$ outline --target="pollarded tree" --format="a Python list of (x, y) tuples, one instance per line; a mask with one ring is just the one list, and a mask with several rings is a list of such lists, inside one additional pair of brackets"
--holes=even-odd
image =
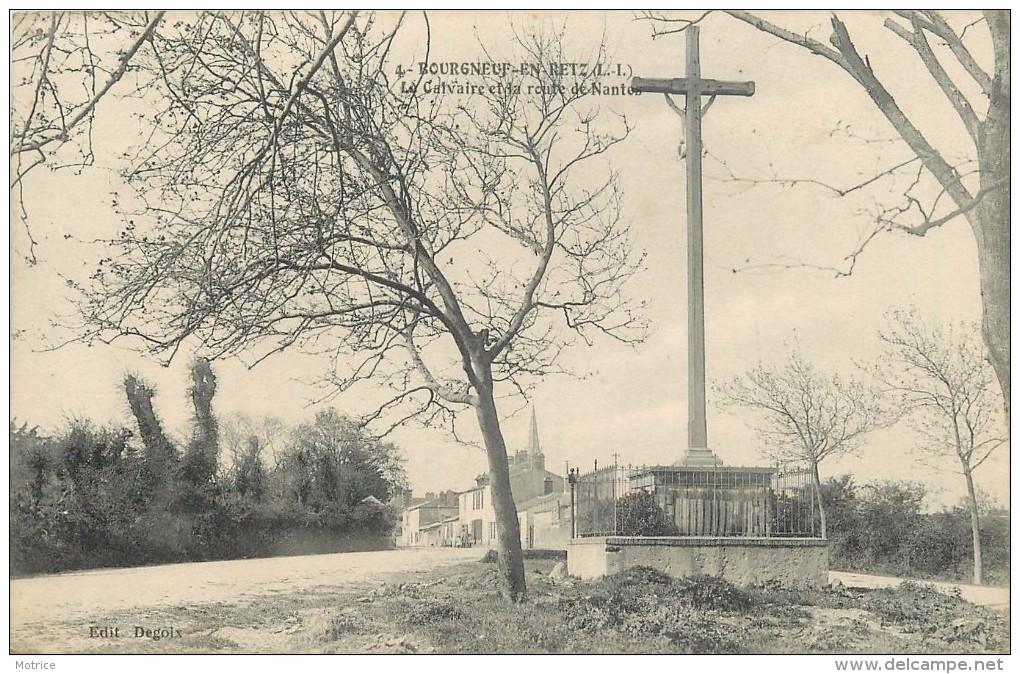
[(458, 410), (473, 410), (486, 448), (497, 524), (502, 590), (513, 601), (525, 597), (525, 582), (518, 526), (496, 396), (523, 391), (540, 376), (563, 369), (558, 355), (578, 336), (586, 342), (598, 334), (633, 342), (645, 334), (640, 307), (623, 297), (622, 286), (641, 266), (619, 217), (617, 184), (602, 156), (628, 133), (624, 119), (602, 112), (585, 96), (598, 70), (575, 76), (548, 64), (602, 61), (602, 49), (568, 54), (559, 35), (517, 35), (513, 53), (493, 60), (533, 65), (484, 75), (464, 97), (421, 92), (415, 79), (390, 80), (400, 62), (389, 62), (404, 16), (360, 16), (350, 13), (201, 13), (190, 20), (162, 24), (132, 61), (143, 103), (155, 107), (146, 113), (147, 137), (126, 177), (144, 203), (111, 244), (116, 252), (94, 278), (81, 307), (96, 339), (139, 337), (148, 349), (171, 357), (184, 346), (197, 345), (211, 358), (252, 353), (256, 362), (281, 350), (300, 349), (330, 359), (328, 380), (339, 394), (367, 382), (392, 392), (365, 421), (391, 428), (407, 419), (450, 422)]
[(219, 440), (218, 423), (212, 411), (212, 401), (216, 391), (216, 377), (208, 360), (200, 357), (195, 359), (191, 366), (192, 385), (189, 391), (194, 409), (194, 426), (193, 435), (185, 451), (182, 461), (182, 473), (185, 480), (192, 488), (206, 487), (215, 479), (219, 452)]
[[(863, 237), (861, 246), (847, 257), (848, 266), (837, 274), (849, 274), (861, 252), (882, 231), (896, 231), (923, 238), (929, 231), (963, 220), (968, 224), (976, 243), (983, 317), (983, 340), (997, 377), (1007, 415), (1010, 401), (1010, 10), (975, 11), (904, 10), (887, 13), (830, 13), (827, 18), (831, 31), (826, 42), (811, 37), (820, 26), (818, 17), (806, 12), (789, 12), (766, 15), (737, 10), (720, 11), (758, 30), (827, 60), (851, 78), (909, 148), (910, 158), (851, 186), (828, 188), (840, 196), (905, 177), (908, 187), (898, 203), (884, 203), (875, 214), (873, 231)], [(858, 44), (885, 33), (890, 48), (905, 46), (927, 74), (916, 80), (899, 77), (905, 69), (903, 58), (863, 54)], [(654, 24), (656, 36), (679, 32), (708, 14), (685, 17), (657, 12), (644, 14)], [(875, 20), (871, 36), (863, 26), (856, 36), (844, 20), (852, 15), (855, 20)], [(774, 181), (785, 185), (800, 182), (826, 187), (817, 180), (791, 180), (787, 177)], [(948, 105), (936, 106), (922, 96), (943, 96)], [(959, 154), (960, 141), (964, 141), (965, 154)]]
[(160, 419), (154, 410), (152, 401), (155, 391), (153, 387), (133, 374), (127, 374), (124, 379), (124, 388), (129, 407), (136, 421), (143, 446), (143, 481), (148, 489), (166, 488), (174, 478), (179, 462), (178, 450), (165, 433)]
[(795, 350), (781, 368), (770, 368), (760, 364), (740, 378), (713, 386), (722, 407), (741, 407), (757, 415), (759, 420), (756, 428), (764, 453), (779, 461), (806, 465), (811, 472), (820, 513), (822, 537), (827, 537), (827, 517), (821, 490), (819, 467), (826, 458), (853, 453), (858, 447), (865, 434), (889, 423), (891, 419), (882, 407), (878, 393), (859, 381), (821, 373)]
[(922, 441), (919, 450), (935, 457), (952, 457), (958, 463), (966, 485), (968, 509), (970, 513), (973, 553), (973, 583), (983, 583), (982, 550), (980, 535), (980, 512), (973, 474), (1007, 439), (1006, 429), (994, 392), (993, 376), (980, 348), (977, 327), (964, 325), (948, 328), (928, 326), (915, 315), (895, 311), (891, 316), (891, 326), (879, 335), (888, 347), (881, 367), (876, 369), (876, 375), (900, 400)]

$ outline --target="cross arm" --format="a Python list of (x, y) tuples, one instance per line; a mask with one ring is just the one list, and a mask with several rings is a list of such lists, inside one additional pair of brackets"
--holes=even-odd
[(729, 95), (752, 96), (755, 91), (755, 85), (753, 81), (725, 81), (710, 79), (696, 79), (680, 78), (664, 79), (633, 77), (631, 86), (634, 91), (654, 93), (685, 95), (689, 92), (696, 91), (705, 96)]

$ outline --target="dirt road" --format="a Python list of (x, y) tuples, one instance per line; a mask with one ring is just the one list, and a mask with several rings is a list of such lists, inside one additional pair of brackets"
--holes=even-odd
[(12, 647), (22, 638), (37, 643), (40, 631), (49, 631), (55, 624), (88, 626), (101, 625), (103, 616), (115, 613), (144, 613), (155, 607), (239, 602), (284, 593), (369, 581), (391, 572), (415, 572), (480, 558), (484, 551), (470, 548), (423, 548), (415, 549), (183, 564), (79, 572), (12, 580), (10, 584), (10, 610)]
[[(427, 548), (419, 549), (199, 563), (69, 573), (10, 581), (10, 641), (13, 652), (35, 653), (125, 652), (131, 642), (130, 652), (173, 652), (178, 647), (198, 652), (306, 652), (310, 646), (288, 640), (300, 627), (293, 611), (307, 614), (317, 598), (328, 607), (332, 599), (346, 592), (348, 600), (397, 577), (415, 582), (429, 581), (435, 568), (481, 558), (480, 549)], [(961, 585), (962, 595), (971, 602), (1008, 609), (1009, 589)], [(832, 572), (831, 578), (851, 587), (883, 587), (899, 584), (903, 579)], [(185, 639), (159, 642), (133, 638), (136, 626), (185, 630)], [(120, 635), (99, 634), (95, 631), (120, 626)], [(261, 615), (269, 616), (267, 624), (248, 624)], [(247, 606), (260, 606), (259, 610), (245, 611)]]

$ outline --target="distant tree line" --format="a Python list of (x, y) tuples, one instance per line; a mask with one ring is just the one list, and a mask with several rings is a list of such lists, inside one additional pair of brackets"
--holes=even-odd
[[(971, 581), (973, 570), (973, 544), (969, 503), (965, 503), (933, 512), (924, 512), (921, 506), (927, 492), (922, 484), (906, 481), (880, 481), (868, 484), (856, 484), (850, 474), (828, 479), (822, 486), (823, 496), (829, 508), (829, 541), (830, 567), (834, 569), (920, 578)], [(1010, 571), (1010, 517), (1007, 509), (986, 502), (981, 503), (980, 538), (984, 553), (984, 581), (993, 584), (1008, 584)]]
[(407, 484), (397, 447), (366, 435), (354, 422), (333, 410), (319, 411), (313, 422), (288, 429), (278, 423), (258, 426), (245, 417), (227, 420), (223, 428), (212, 407), (217, 381), (207, 360), (199, 359), (193, 365), (191, 395), (195, 415), (189, 439), (181, 444), (170, 439), (152, 405), (155, 390), (133, 374), (124, 379), (124, 392), (136, 423), (134, 428), (100, 427), (87, 420), (74, 420), (65, 431), (49, 436), (13, 419), (10, 426), (10, 573), (16, 575), (72, 569), (383, 548), (388, 546), (397, 517), (387, 502)]

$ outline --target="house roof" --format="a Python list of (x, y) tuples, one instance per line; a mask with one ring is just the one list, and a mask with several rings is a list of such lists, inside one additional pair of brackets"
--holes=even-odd
[(428, 507), (431, 508), (444, 509), (457, 509), (457, 505), (446, 504), (436, 501), (428, 501), (404, 508), (405, 511), (415, 510)]
[(441, 526), (452, 522), (456, 522), (459, 518), (457, 515), (452, 517), (448, 517), (436, 522), (421, 526), (419, 529), (421, 531), (437, 528)]
[(554, 493), (538, 496), (523, 502), (517, 505), (518, 511), (530, 511), (541, 512), (547, 509), (542, 506), (553, 505), (558, 501), (562, 501), (565, 497), (569, 499), (569, 495), (565, 492)]

